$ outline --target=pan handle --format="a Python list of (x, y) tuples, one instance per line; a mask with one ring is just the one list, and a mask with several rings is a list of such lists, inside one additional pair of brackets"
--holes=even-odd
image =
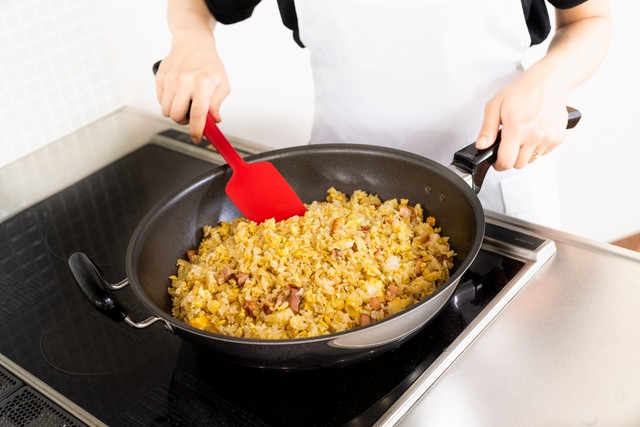
[(101, 271), (93, 261), (85, 254), (80, 252), (76, 252), (69, 257), (68, 264), (74, 279), (76, 283), (93, 307), (104, 315), (117, 322), (125, 321), (130, 326), (140, 329), (145, 328), (158, 321), (163, 321), (166, 328), (173, 332), (173, 327), (158, 316), (152, 316), (147, 319), (140, 322), (136, 322), (128, 316), (126, 308), (116, 300), (112, 292), (123, 288), (130, 283), (126, 279), (119, 283), (115, 284), (110, 284), (104, 279)]
[[(472, 189), (475, 193), (479, 192), (487, 172), (497, 159), (498, 150), (501, 139), (501, 131), (498, 131), (496, 140), (492, 146), (483, 150), (477, 150), (475, 146), (475, 142), (460, 150), (455, 153), (453, 161), (451, 165), (463, 173), (470, 175)], [(567, 129), (572, 129), (577, 125), (582, 116), (579, 110), (571, 107), (566, 107), (568, 114)]]

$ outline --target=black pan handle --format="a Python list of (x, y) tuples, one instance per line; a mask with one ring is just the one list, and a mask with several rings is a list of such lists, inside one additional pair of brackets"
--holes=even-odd
[(575, 127), (579, 122), (582, 116), (580, 111), (572, 107), (568, 106), (566, 107), (568, 114), (568, 116), (567, 129), (571, 129)]
[[(471, 175), (472, 187), (475, 193), (479, 192), (487, 172), (497, 159), (498, 150), (501, 139), (501, 131), (498, 131), (496, 140), (492, 146), (483, 150), (477, 150), (475, 146), (475, 142), (460, 150), (455, 153), (453, 161), (451, 164), (463, 172)], [(582, 116), (579, 110), (571, 107), (566, 107), (568, 114), (567, 129), (572, 129), (577, 125)]]
[(109, 289), (110, 285), (105, 281), (99, 268), (90, 259), (86, 254), (78, 252), (71, 255), (68, 261), (69, 267), (76, 283), (89, 301), (96, 309), (113, 320), (117, 322), (123, 321), (127, 316), (127, 312), (116, 300)]

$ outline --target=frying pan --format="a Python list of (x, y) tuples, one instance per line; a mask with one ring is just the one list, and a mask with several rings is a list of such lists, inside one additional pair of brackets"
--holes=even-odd
[[(479, 251), (484, 234), (485, 221), (482, 207), (476, 194), (489, 167), (496, 160), (497, 144), (479, 153), (472, 144), (456, 153), (450, 168), (426, 158), (395, 149), (357, 144), (328, 144), (295, 147), (268, 152), (248, 157), (247, 161), (271, 161), (305, 203), (325, 199), (327, 188), (334, 187), (348, 194), (358, 189), (377, 194), (381, 199), (406, 198), (413, 204), (421, 203), (425, 216), (434, 216), (456, 254), (450, 278), (427, 298), (388, 318), (344, 332), (315, 337), (280, 340), (267, 340), (231, 337), (202, 331), (172, 317), (168, 277), (176, 272), (176, 260), (184, 257), (186, 251), (197, 247), (202, 237), (202, 227), (241, 216), (225, 193), (225, 186), (231, 174), (229, 167), (224, 165), (196, 178), (162, 200), (143, 218), (131, 237), (126, 256), (126, 279), (117, 284), (106, 283), (98, 267), (83, 253), (75, 253), (69, 259), (69, 265), (76, 282), (96, 309), (116, 321), (124, 321), (134, 328), (144, 328), (158, 321), (173, 333), (223, 360), (249, 366), (272, 369), (307, 369), (348, 364), (364, 360), (397, 347), (417, 332), (447, 303), (463, 274), (469, 267)], [(138, 323), (128, 316), (126, 308), (116, 301), (113, 291), (131, 285), (136, 296), (153, 315)], [(571, 109), (568, 127), (573, 127), (581, 117), (579, 112)]]

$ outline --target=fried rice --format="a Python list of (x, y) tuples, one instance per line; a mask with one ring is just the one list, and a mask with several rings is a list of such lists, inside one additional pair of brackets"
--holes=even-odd
[(431, 294), (448, 279), (455, 254), (449, 244), (448, 237), (441, 236), (434, 217), (423, 218), (423, 208), (418, 204), (412, 207), (406, 199), (381, 201), (377, 196), (356, 190), (350, 197), (334, 188), (327, 190), (326, 202), (312, 202), (304, 216), (297, 216), (278, 222), (267, 220), (260, 224), (241, 218), (204, 228), (204, 236), (197, 250), (188, 251), (186, 259), (177, 260), (177, 274), (172, 276), (169, 291), (173, 304), (172, 315), (192, 326), (214, 333), (238, 337), (269, 339), (285, 339), (315, 336), (343, 331), (378, 321), (410, 306)]

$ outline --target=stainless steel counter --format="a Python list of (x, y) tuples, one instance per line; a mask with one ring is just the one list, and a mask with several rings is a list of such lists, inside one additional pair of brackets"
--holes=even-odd
[(424, 388), (425, 377), (417, 381), (380, 421), (378, 425), (515, 426), (638, 426), (640, 420), (640, 254), (605, 244), (598, 243), (494, 214), (489, 214), (504, 221), (555, 241), (557, 252), (551, 259), (506, 306), (493, 321), (430, 387)]

